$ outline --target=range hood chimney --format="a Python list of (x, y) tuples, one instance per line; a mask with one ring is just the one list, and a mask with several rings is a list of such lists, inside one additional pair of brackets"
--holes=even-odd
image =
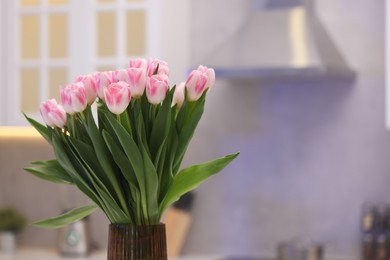
[(241, 27), (202, 62), (214, 68), (218, 77), (233, 79), (261, 79), (298, 78), (306, 79), (328, 77), (333, 77), (347, 79), (353, 79), (355, 74), (349, 67), (316, 15), (313, 2), (309, 0), (253, 0), (253, 10), (249, 13), (248, 17)]

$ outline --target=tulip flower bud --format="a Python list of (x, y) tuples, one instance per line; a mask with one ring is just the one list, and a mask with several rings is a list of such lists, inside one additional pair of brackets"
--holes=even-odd
[(152, 76), (147, 79), (146, 92), (146, 93), (148, 100), (151, 104), (155, 104), (155, 105), (160, 103), (164, 100), (169, 87), (168, 86), (168, 76), (163, 74), (159, 75), (158, 76), (157, 74)]
[(129, 104), (131, 99), (131, 92), (129, 86), (126, 82), (122, 81), (120, 81), (116, 83), (111, 83), (108, 87), (104, 88), (104, 98), (107, 106), (109, 110), (113, 113), (117, 115), (123, 113)]
[[(156, 59), (152, 59), (148, 61), (147, 68), (147, 74), (149, 77), (153, 75), (154, 74), (164, 74), (169, 77), (170, 72), (169, 67), (167, 62), (160, 60)], [(156, 73), (156, 71), (158, 65), (158, 70)]]
[(185, 82), (181, 82), (178, 86), (177, 84), (173, 97), (172, 106), (177, 105), (177, 106), (179, 109), (182, 105), (184, 101), (185, 97)]
[(146, 84), (146, 73), (145, 69), (141, 68), (130, 68), (126, 71), (128, 71), (129, 79), (129, 84), (132, 96), (132, 97), (137, 98), (141, 97), (143, 94), (145, 90)]
[(97, 88), (95, 80), (95, 77), (92, 75), (85, 75), (76, 77), (75, 83), (76, 82), (82, 82), (84, 86), (87, 97), (87, 103), (90, 105), (96, 100), (97, 96)]
[(141, 68), (127, 68), (129, 69), (115, 71), (115, 76), (118, 81), (123, 81), (129, 84), (130, 89), (131, 91), (132, 97), (137, 98), (141, 97), (143, 94), (145, 89), (146, 81), (146, 73), (145, 69)]
[(123, 81), (127, 83), (128, 83), (129, 79), (129, 77), (128, 73), (126, 69), (120, 69), (122, 70), (117, 70), (113, 72), (113, 82), (116, 82)]
[(213, 87), (215, 83), (215, 73), (214, 69), (210, 68), (209, 68), (205, 66), (200, 65), (197, 70), (201, 71), (203, 74), (207, 76), (207, 81), (205, 85), (206, 90), (207, 89)]
[(131, 59), (129, 63), (129, 68), (141, 68), (145, 70), (147, 69), (147, 60), (145, 59), (139, 58), (135, 58), (137, 59)]
[(87, 104), (87, 97), (86, 92), (84, 86), (82, 82), (78, 82), (76, 83), (70, 84), (61, 89), (60, 93), (62, 106), (66, 112), (72, 115), (78, 112), (81, 112), (86, 108)]
[(63, 128), (66, 123), (66, 113), (62, 106), (58, 104), (56, 100), (54, 99), (50, 99), (40, 104), (40, 113), (44, 121), (48, 126), (53, 127), (57, 126), (55, 127)]
[(99, 98), (104, 100), (104, 88), (109, 87), (107, 86), (114, 82), (113, 78), (112, 73), (111, 71), (107, 71), (103, 72), (98, 72), (94, 74), (96, 84), (97, 88), (97, 94)]
[(207, 80), (207, 76), (200, 71), (198, 70), (193, 70), (190, 74), (185, 84), (187, 89), (187, 97), (189, 101), (195, 101), (199, 99), (202, 95), (206, 87)]

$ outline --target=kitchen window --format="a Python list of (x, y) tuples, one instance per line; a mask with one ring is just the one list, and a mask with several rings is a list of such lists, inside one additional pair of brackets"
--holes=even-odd
[(159, 56), (159, 38), (153, 27), (159, 12), (158, 0), (20, 0), (16, 1), (0, 1), (0, 51), (2, 59), (0, 65), (0, 89), (2, 94), (0, 125), (28, 125), (22, 115), (21, 111), (28, 113), (32, 117), (39, 118), (39, 104), (46, 99), (54, 97), (59, 101), (59, 86), (69, 83), (78, 75), (90, 73), (95, 71), (119, 68), (127, 65), (129, 59), (133, 57), (140, 57)]

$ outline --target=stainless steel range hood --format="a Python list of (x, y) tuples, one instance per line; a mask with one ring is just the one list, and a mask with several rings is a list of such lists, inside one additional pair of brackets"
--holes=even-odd
[(293, 0), (294, 4), (287, 0), (270, 0), (268, 6), (264, 5), (251, 11), (248, 18), (236, 32), (205, 59), (204, 63), (214, 68), (218, 77), (234, 79), (245, 79), (294, 78), (309, 78), (332, 77), (353, 79), (355, 74), (349, 67), (317, 17), (311, 1), (305, 1)]

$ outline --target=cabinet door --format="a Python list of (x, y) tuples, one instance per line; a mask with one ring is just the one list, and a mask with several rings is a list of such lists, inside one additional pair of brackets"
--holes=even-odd
[(153, 33), (152, 25), (156, 23), (156, 0), (18, 0), (16, 1), (1, 1), (0, 10), (7, 14), (0, 17), (0, 27), (4, 32), (0, 31), (0, 35), (6, 35), (6, 45), (0, 45), (1, 53), (7, 54), (7, 58), (1, 65), (0, 82), (5, 82), (0, 90), (3, 94), (0, 121), (0, 125), (28, 125), (22, 115), (22, 111), (33, 117), (39, 119), (39, 104), (50, 97), (59, 100), (59, 88), (69, 83), (78, 75), (90, 73), (96, 70), (113, 69), (126, 66), (128, 61), (132, 57), (146, 57), (152, 55), (158, 55), (154, 46), (159, 46), (159, 40), (158, 35)]

